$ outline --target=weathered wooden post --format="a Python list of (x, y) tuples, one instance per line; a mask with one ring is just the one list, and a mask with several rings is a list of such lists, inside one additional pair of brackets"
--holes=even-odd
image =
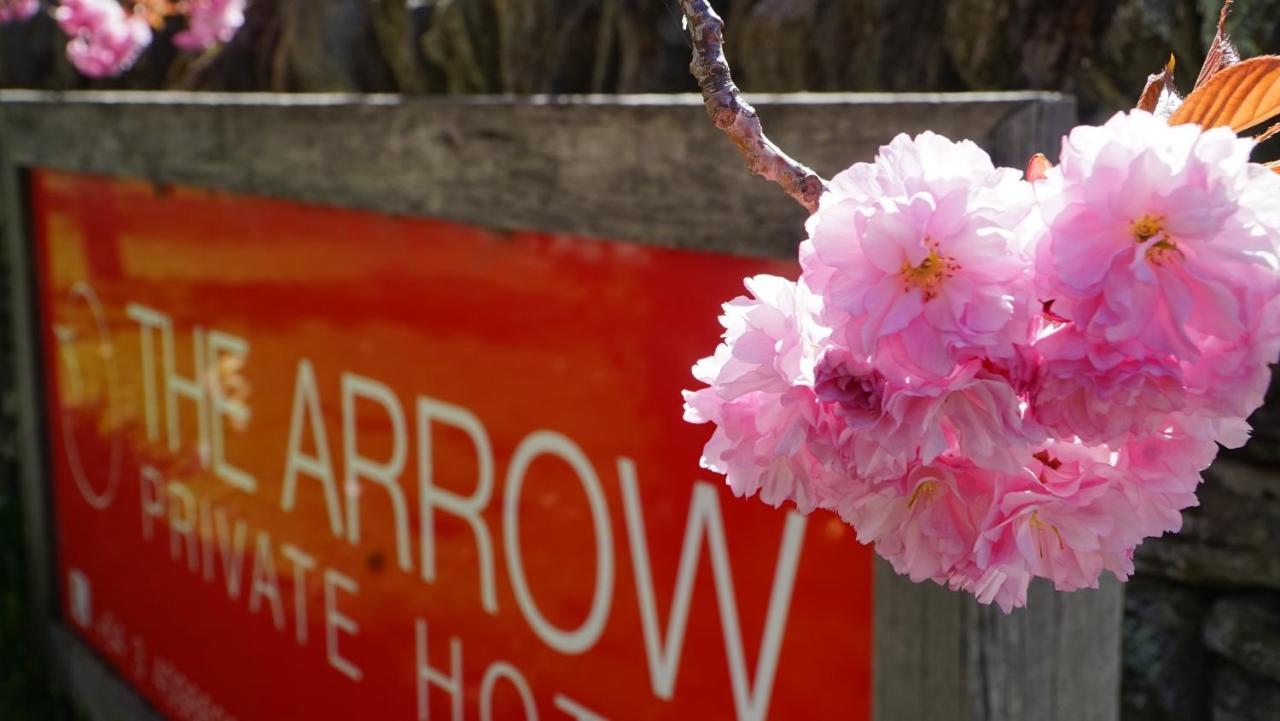
[[(745, 172), (694, 96), (403, 100), (394, 97), (0, 93), (0, 143), (17, 368), (21, 451), (35, 626), (73, 692), (95, 719), (460, 718), (800, 718), (1113, 721), (1118, 715), (1120, 586), (1062, 596), (1035, 586), (1028, 609), (1008, 616), (932, 586), (913, 586), (887, 571), (832, 517), (774, 513), (736, 500), (696, 466), (704, 430), (680, 424), (677, 392), (708, 336), (716, 302), (750, 271), (790, 272), (804, 210)], [(977, 141), (1007, 165), (1052, 148), (1074, 119), (1073, 101), (1050, 93), (782, 96), (756, 98), (774, 139), (827, 175), (873, 153), (896, 133), (929, 130)], [(675, 293), (696, 278), (707, 298)]]

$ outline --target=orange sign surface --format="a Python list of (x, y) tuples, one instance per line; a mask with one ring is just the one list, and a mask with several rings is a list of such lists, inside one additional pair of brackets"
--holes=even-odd
[(50, 474), (64, 622), (166, 717), (186, 721), (553, 719), (867, 719), (871, 710), (871, 553), (831, 514), (802, 515), (736, 498), (697, 462), (710, 428), (682, 423), (679, 390), (693, 386), (689, 366), (715, 346), (719, 303), (741, 292), (741, 278), (761, 271), (795, 275), (789, 264), (534, 232), (496, 232), (479, 227), (40, 170), (30, 176)]

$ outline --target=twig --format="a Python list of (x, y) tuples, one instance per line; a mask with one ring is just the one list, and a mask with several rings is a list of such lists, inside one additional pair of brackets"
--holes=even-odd
[(723, 22), (707, 0), (679, 0), (688, 24), (693, 46), (693, 54), (690, 70), (700, 87), (708, 114), (715, 126), (727, 133), (743, 154), (751, 171), (777, 184), (811, 213), (817, 209), (819, 198), (826, 189), (826, 182), (812, 170), (788, 156), (765, 136), (754, 108), (744, 100), (732, 79), (723, 51)]

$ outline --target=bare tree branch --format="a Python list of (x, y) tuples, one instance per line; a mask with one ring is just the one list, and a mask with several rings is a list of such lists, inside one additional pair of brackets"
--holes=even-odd
[(723, 51), (723, 22), (707, 0), (679, 0), (688, 24), (693, 46), (693, 55), (690, 70), (700, 87), (708, 114), (715, 126), (727, 133), (743, 154), (751, 171), (777, 184), (811, 213), (817, 209), (819, 198), (826, 189), (826, 182), (812, 170), (788, 156), (765, 136), (754, 108), (744, 100), (732, 79)]

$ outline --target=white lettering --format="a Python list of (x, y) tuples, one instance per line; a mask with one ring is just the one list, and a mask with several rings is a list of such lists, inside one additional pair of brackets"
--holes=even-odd
[(243, 428), (250, 420), (250, 409), (244, 401), (226, 396), (222, 371), (224, 359), (228, 356), (243, 364), (249, 353), (249, 343), (242, 338), (211, 328), (208, 335), (208, 365), (212, 373), (211, 394), (212, 417), (211, 422), (212, 469), (215, 476), (248, 493), (255, 493), (257, 488), (256, 480), (250, 473), (234, 465), (225, 458), (224, 417)]
[(660, 640), (654, 586), (635, 466), (631, 459), (619, 458), (618, 467), (645, 647), (653, 693), (660, 698), (671, 699), (674, 691), (703, 536), (707, 539), (737, 719), (755, 721), (766, 718), (804, 535), (805, 518), (796, 512), (788, 511), (755, 671), (754, 685), (748, 676), (727, 543), (715, 487), (702, 481), (694, 486), (664, 643)]
[(169, 451), (177, 453), (180, 445), (180, 421), (178, 409), (178, 399), (182, 396), (196, 405), (197, 430), (198, 440), (197, 446), (202, 463), (207, 465), (208, 437), (206, 395), (201, 379), (206, 378), (204, 332), (198, 325), (192, 331), (194, 374), (193, 378), (184, 377), (176, 371), (176, 358), (173, 328), (166, 317), (166, 323), (161, 328), (165, 385), (166, 410)]
[(157, 468), (145, 463), (140, 466), (139, 472), (142, 532), (144, 540), (151, 540), (154, 536), (154, 521), (163, 518), (165, 512), (164, 495), (164, 480)]
[(327, 658), (330, 665), (352, 680), (358, 682), (363, 678), (361, 669), (341, 655), (338, 645), (338, 631), (351, 635), (358, 633), (358, 626), (354, 620), (339, 611), (337, 607), (336, 591), (340, 590), (350, 595), (358, 594), (358, 586), (354, 580), (332, 569), (327, 568), (324, 573), (326, 648)]
[(277, 630), (283, 630), (285, 623), (282, 597), (279, 586), (269, 535), (263, 531), (258, 531), (256, 543), (249, 601), (250, 613), (257, 613), (264, 596), (270, 602), (273, 622)]
[(286, 543), (281, 545), (281, 553), (290, 561), (293, 568), (293, 577), (295, 608), (295, 632), (297, 643), (304, 646), (307, 641), (307, 572), (316, 569), (316, 560), (293, 545)]
[[(304, 358), (298, 362), (286, 455), (286, 465), (281, 500), (283, 510), (292, 511), (295, 507), (297, 479), (300, 472), (318, 480), (323, 487), (330, 528), (335, 537), (342, 537), (343, 531), (340, 502), (329, 449), (312, 362)], [(315, 448), (315, 456), (306, 455), (301, 449), (304, 422), (310, 425), (312, 444)]]
[(128, 303), (126, 307), (126, 315), (140, 325), (140, 335), (144, 404), (144, 416), (147, 439), (154, 442), (159, 439), (158, 405), (154, 363), (154, 340), (153, 333), (157, 328), (166, 333), (170, 332), (171, 326), (168, 316), (138, 303)]
[[(503, 515), (504, 548), (511, 584), (520, 610), (535, 633), (550, 647), (565, 654), (580, 654), (590, 649), (600, 637), (611, 607), (614, 582), (614, 552), (608, 510), (596, 472), (583, 452), (573, 441), (559, 433), (544, 430), (532, 433), (521, 442), (514, 453), (507, 473), (504, 492)], [(542, 613), (532, 596), (525, 573), (519, 539), (519, 501), (527, 471), (533, 460), (543, 454), (558, 456), (570, 465), (583, 488), (589, 504), (595, 538), (596, 572), (591, 608), (585, 620), (578, 628), (566, 631), (553, 625)]]
[(243, 573), (243, 563), (248, 530), (247, 525), (243, 519), (236, 519), (233, 532), (228, 527), (227, 515), (225, 509), (219, 507), (214, 509), (214, 534), (217, 538), (222, 560), (224, 579), (228, 595), (232, 599), (237, 599), (241, 590)]
[[(419, 396), (417, 400), (417, 421), (420, 489), (422, 576), (427, 582), (434, 582), (437, 576), (434, 511), (437, 507), (464, 520), (470, 525), (476, 541), (482, 605), (489, 614), (498, 614), (492, 540), (488, 528), (479, 514), (488, 506), (492, 495), (494, 479), (493, 451), (488, 435), (481, 421), (470, 411), (462, 407)], [(468, 435), (476, 452), (477, 474), (475, 489), (470, 495), (457, 494), (436, 486), (434, 480), (434, 463), (431, 424), (433, 420), (460, 429)]]
[(189, 569), (194, 572), (198, 569), (197, 541), (195, 533), (197, 507), (194, 494), (186, 484), (178, 481), (170, 481), (167, 487), (169, 498), (170, 553), (173, 560), (179, 560), (182, 554), (181, 549), (185, 544)]
[(214, 548), (215, 540), (211, 531), (213, 524), (211, 503), (204, 498), (198, 500), (199, 517), (201, 561), (202, 577), (207, 584), (213, 584), (216, 570)]
[(492, 721), (492, 695), (498, 680), (505, 679), (515, 688), (522, 702), (524, 717), (529, 721), (537, 721), (538, 717), (537, 708), (530, 688), (527, 681), (514, 666), (507, 662), (499, 660), (489, 665), (483, 676), (480, 691), (480, 721)]
[[(384, 384), (350, 373), (343, 373), (342, 378), (342, 410), (344, 450), (344, 487), (347, 491), (347, 539), (353, 546), (360, 541), (360, 477), (372, 480), (385, 488), (391, 501), (395, 522), (395, 532), (399, 565), (405, 571), (410, 571), (412, 566), (407, 506), (398, 479), (404, 468), (407, 452), (407, 435), (403, 410), (393, 391)], [(356, 398), (363, 398), (382, 406), (390, 422), (392, 433), (392, 451), (389, 459), (383, 463), (363, 456), (358, 453), (356, 406)]]
[(418, 619), (415, 623), (418, 716), (418, 721), (430, 721), (429, 686), (434, 685), (450, 694), (451, 716), (452, 721), (462, 721), (463, 715), (462, 660), (462, 650), (461, 641), (455, 637), (450, 637), (450, 670), (447, 675), (429, 665), (428, 650), (428, 628), (426, 620)]

